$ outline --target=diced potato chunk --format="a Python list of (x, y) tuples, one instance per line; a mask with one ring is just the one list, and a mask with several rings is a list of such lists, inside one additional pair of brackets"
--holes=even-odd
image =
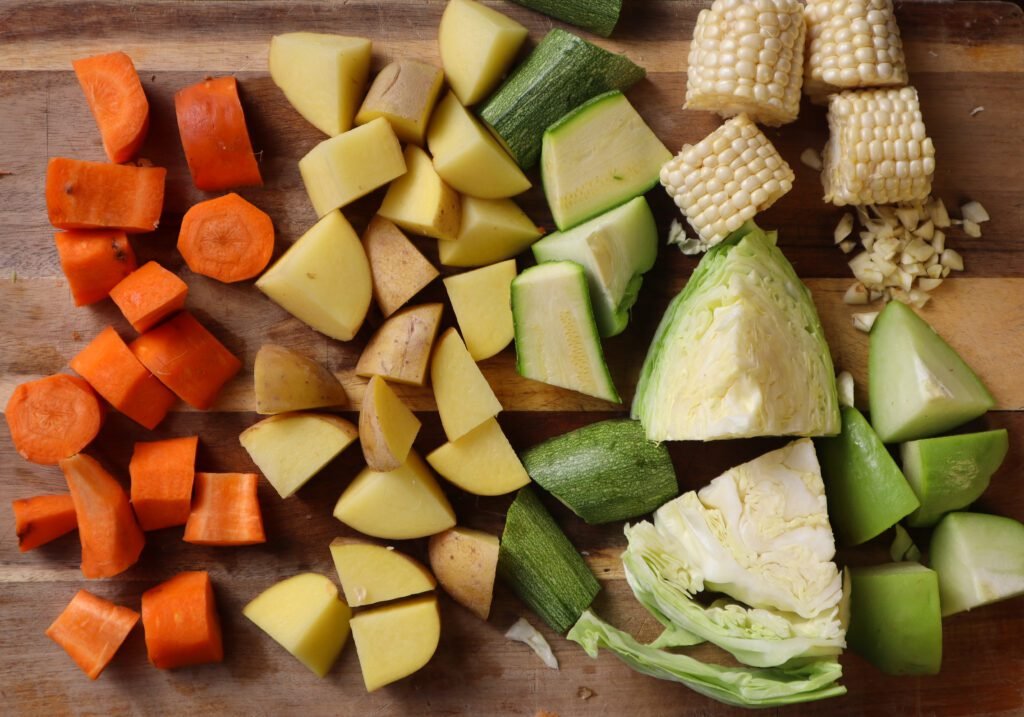
[(381, 117), (388, 121), (401, 141), (422, 146), (429, 119), (442, 87), (444, 76), (440, 68), (414, 60), (402, 59), (385, 66), (375, 78), (355, 118), (355, 124), (363, 125)]
[(380, 208), (378, 214), (410, 232), (445, 240), (454, 240), (458, 237), (461, 219), (461, 207), (460, 196), (440, 178), (426, 152), (415, 145), (408, 145), (404, 154), (407, 173), (391, 184)]
[(440, 636), (440, 618), (436, 596), (430, 595), (410, 599), (363, 611), (352, 618), (351, 626), (366, 690), (372, 691), (414, 673), (428, 663), (436, 650)]
[(356, 374), (363, 377), (379, 375), (393, 382), (421, 386), (426, 382), (429, 359), (444, 307), (439, 303), (431, 303), (407, 308), (395, 314), (384, 323), (371, 338), (357, 362)]
[(369, 467), (377, 471), (390, 471), (398, 468), (406, 459), (421, 425), (420, 421), (415, 416), (380, 376), (373, 376), (368, 385), (359, 416), (359, 434), (364, 456)]
[(397, 599), (433, 590), (436, 585), (435, 577), (420, 563), (409, 556), (394, 549), (362, 540), (349, 538), (335, 538), (329, 546), (347, 603), (353, 607), (363, 606), (385, 601)]
[(540, 237), (542, 232), (512, 199), (487, 200), (463, 195), (461, 203), (462, 214), (460, 230), (456, 241), (438, 242), (440, 262), (448, 266), (470, 267), (489, 264), (516, 256), (525, 250)]
[(519, 23), (493, 9), (472, 0), (450, 0), (439, 25), (439, 44), (444, 71), (450, 85), (462, 104), (469, 106), (485, 98), (497, 85), (506, 71), (510, 68), (522, 44), (528, 36), (528, 30)]
[(392, 222), (376, 215), (368, 225), (362, 240), (371, 268), (373, 295), (384, 316), (388, 317), (439, 275), (437, 270)]
[(496, 536), (462, 527), (456, 527), (429, 538), (428, 553), (431, 566), (445, 591), (456, 601), (485, 621), (489, 617), (498, 560), (499, 542)]
[(502, 409), (501, 405), (455, 329), (450, 327), (438, 340), (431, 362), (431, 379), (438, 411), (445, 433), (450, 441), (457, 440), (487, 420), (497, 415)]
[(510, 343), (513, 337), (513, 319), (511, 309), (511, 283), (516, 275), (516, 263), (513, 258), (503, 262), (448, 277), (444, 283), (467, 348), (475, 361), (486, 359), (498, 353)]
[(319, 408), (347, 408), (349, 404), (344, 388), (335, 375), (319, 363), (291, 349), (273, 344), (264, 344), (257, 352), (254, 364), (254, 389), (257, 413), (265, 415)]
[(486, 496), (501, 495), (514, 491), (530, 482), (530, 478), (495, 418), (490, 418), (457, 440), (446, 443), (427, 455), (427, 460), (438, 473), (451, 482), (469, 493)]

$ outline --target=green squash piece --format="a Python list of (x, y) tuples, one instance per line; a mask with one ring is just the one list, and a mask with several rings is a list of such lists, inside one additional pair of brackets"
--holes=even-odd
[(1004, 429), (990, 431), (918, 440), (901, 444), (901, 457), (904, 474), (922, 505), (907, 517), (907, 525), (921, 527), (934, 525), (945, 513), (966, 507), (979, 498), (987, 488), (991, 477), (1003, 462), (1008, 450), (1008, 432)]
[(858, 545), (877, 536), (919, 507), (920, 503), (893, 459), (864, 417), (856, 408), (844, 406), (841, 410), (842, 430), (839, 437), (816, 439), (827, 496), (829, 517), (839, 541), (846, 546)]
[(869, 347), (869, 398), (871, 423), (884, 443), (901, 442), (934, 436), (980, 416), (995, 406), (994, 398), (977, 376), (955, 351), (922, 319), (909, 307), (899, 301), (890, 301), (877, 318), (871, 330)]
[(939, 673), (942, 656), (942, 627), (940, 610), (938, 578), (936, 572), (914, 562), (900, 562), (851, 569), (851, 615), (847, 641), (852, 649), (885, 673), (895, 675), (925, 675)]
[(942, 615), (946, 616), (1024, 594), (1024, 524), (1010, 518), (979, 513), (955, 512), (945, 516), (934, 531), (930, 548), (930, 564), (938, 575)]

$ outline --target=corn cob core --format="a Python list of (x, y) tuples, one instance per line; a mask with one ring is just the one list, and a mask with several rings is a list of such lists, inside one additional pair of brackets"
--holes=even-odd
[(794, 178), (793, 172), (768, 139), (746, 114), (741, 114), (731, 119), (695, 145), (684, 145), (680, 152), (661, 168), (660, 181), (698, 234), (705, 250), (718, 243), (762, 210), (767, 208), (791, 189)]
[(726, 118), (745, 112), (755, 122), (776, 126), (794, 121), (798, 115), (802, 80), (805, 32), (803, 7), (799, 0), (715, 0), (709, 9), (702, 10), (698, 17), (689, 54), (685, 108), (714, 111)]
[(935, 165), (935, 149), (923, 122), (916, 91), (912, 86), (896, 89), (847, 91), (831, 96), (828, 114), (830, 138), (824, 149), (822, 179), (826, 201), (838, 206), (851, 205), (887, 204), (925, 199), (930, 194)]
[(902, 44), (891, 0), (807, 0), (805, 15), (808, 39), (807, 61), (805, 71), (805, 91), (812, 96), (822, 97), (839, 89), (866, 88), (907, 84), (908, 78)]

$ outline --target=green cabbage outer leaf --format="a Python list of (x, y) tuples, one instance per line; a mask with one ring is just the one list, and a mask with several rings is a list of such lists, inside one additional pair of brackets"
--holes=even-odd
[(679, 682), (702, 694), (727, 704), (742, 707), (770, 707), (812, 701), (846, 694), (846, 688), (836, 683), (842, 676), (842, 668), (835, 658), (823, 658), (795, 661), (781, 667), (769, 668), (733, 667), (705, 663), (685, 655), (672, 653), (639, 643), (628, 634), (608, 624), (587, 609), (566, 636), (581, 645), (590, 657), (596, 657), (600, 647), (611, 650), (616, 656), (636, 671), (655, 677)]
[(836, 435), (841, 427), (832, 359), (811, 295), (775, 243), (774, 236), (749, 223), (706, 253), (682, 292), (675, 298), (664, 315), (647, 354), (632, 407), (632, 416), (643, 422), (649, 440), (711, 440), (758, 436), (807, 436)]

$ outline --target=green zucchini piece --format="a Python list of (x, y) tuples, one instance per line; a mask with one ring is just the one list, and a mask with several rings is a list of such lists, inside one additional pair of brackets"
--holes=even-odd
[(883, 672), (895, 675), (938, 674), (942, 656), (942, 632), (938, 578), (934, 571), (914, 562), (898, 562), (875, 566), (851, 568), (851, 616), (847, 639), (851, 648)]
[(816, 440), (828, 502), (828, 514), (839, 541), (846, 546), (858, 545), (877, 536), (919, 507), (920, 503), (896, 463), (863, 415), (855, 407), (845, 407), (841, 409), (842, 428), (840, 436)]
[(590, 302), (585, 273), (579, 264), (569, 261), (541, 263), (524, 271), (511, 283), (511, 299), (515, 339), (517, 370), (522, 376), (617, 403), (621, 401), (611, 378), (603, 353)]
[(545, 194), (554, 220), (559, 229), (564, 231), (646, 192), (658, 183), (661, 167), (672, 158), (672, 154), (651, 130), (637, 111), (620, 91), (614, 90), (588, 100), (549, 127), (542, 136), (541, 173)]
[(657, 227), (649, 206), (643, 197), (637, 197), (631, 201), (570, 230), (550, 234), (534, 244), (531, 249), (537, 262), (569, 260), (579, 263), (587, 275), (591, 300), (599, 332), (603, 338), (617, 335), (625, 329), (629, 320), (629, 310), (635, 302), (642, 282), (642, 275), (652, 268), (657, 256)]
[(907, 517), (907, 525), (921, 527), (934, 525), (947, 512), (967, 507), (981, 496), (988, 487), (991, 477), (1002, 463), (1008, 451), (1008, 432), (1004, 429), (918, 440), (901, 444), (901, 457), (904, 474), (922, 506)]
[(605, 50), (571, 33), (555, 28), (550, 31), (521, 65), (516, 68), (494, 94), (483, 103), (479, 115), (522, 169), (532, 168), (539, 160), (543, 134), (548, 127), (588, 99), (613, 89), (625, 89), (645, 76), (645, 71), (626, 57)]
[(942, 615), (946, 616), (1024, 594), (1024, 524), (1008, 517), (976, 513), (956, 512), (945, 515), (932, 534), (929, 557), (931, 566), (938, 574)]
[(532, 480), (555, 496), (588, 524), (598, 524), (628, 519), (651, 512), (677, 495), (679, 491), (675, 473), (667, 447), (647, 441), (643, 428), (638, 421), (623, 418), (601, 421), (550, 439), (525, 451), (520, 457)]
[(590, 605), (600, 589), (600, 585), (580, 555), (531, 489), (526, 487), (521, 489), (508, 511), (499, 549), (498, 573), (520, 598), (550, 626), (560, 634), (564, 634)]
[(932, 328), (909, 307), (899, 301), (890, 301), (877, 318), (871, 330), (869, 342), (869, 400), (871, 423), (884, 443), (900, 442), (930, 437), (953, 428), (982, 415), (996, 405), (993, 397), (978, 377), (956, 352)]
[(512, 0), (518, 4), (608, 38), (612, 33), (618, 21), (622, 6), (622, 0)]

